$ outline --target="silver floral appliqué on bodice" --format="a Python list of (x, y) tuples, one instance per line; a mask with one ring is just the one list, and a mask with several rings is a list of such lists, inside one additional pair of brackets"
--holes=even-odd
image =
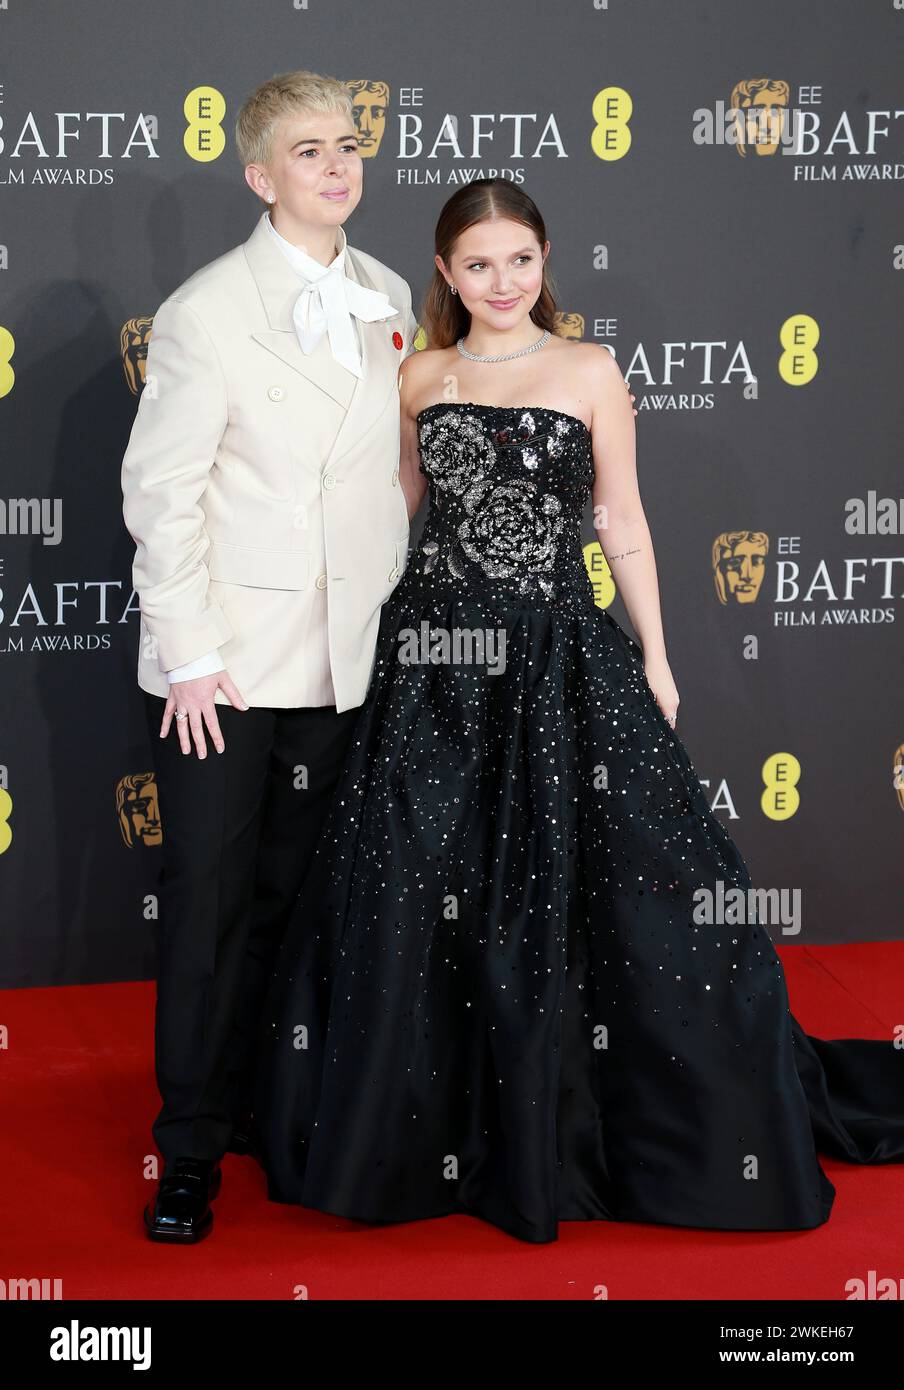
[[(544, 408), (535, 410), (453, 404), (426, 408), (418, 417), (421, 469), (430, 486), (430, 515), (414, 560), (423, 576), (442, 571), (454, 580), (513, 580), (526, 592), (534, 585), (549, 598), (555, 593), (555, 577), (573, 573), (575, 560), (580, 558), (580, 524), (594, 472), (588, 432), (578, 419)], [(495, 424), (501, 418), (514, 419), (515, 424)]]

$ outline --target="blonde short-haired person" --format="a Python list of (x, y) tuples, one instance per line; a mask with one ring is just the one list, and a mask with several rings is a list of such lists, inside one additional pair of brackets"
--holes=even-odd
[(223, 1151), (246, 1146), (257, 1026), (272, 961), (303, 881), (371, 672), (380, 610), (402, 573), (407, 557), (408, 514), (399, 478), (399, 370), (417, 331), (406, 280), (347, 241), (343, 225), (362, 198), (363, 172), (349, 90), (336, 79), (302, 71), (272, 77), (248, 97), (237, 116), (236, 141), (248, 184), (264, 208), (248, 240), (198, 270), (164, 300), (154, 317), (144, 388), (122, 466), (123, 515), (136, 547), (132, 576), (142, 612), (137, 677), (145, 696), (164, 832), (155, 1048), (162, 1105), (152, 1131), (166, 1163), (158, 1192), (144, 1214), (154, 1239), (193, 1242), (209, 1232)]

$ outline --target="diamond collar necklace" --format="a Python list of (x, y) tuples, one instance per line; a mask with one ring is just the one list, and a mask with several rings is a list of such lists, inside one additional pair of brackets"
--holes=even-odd
[(460, 354), (469, 360), (479, 362), (497, 362), (506, 361), (538, 350), (544, 346), (551, 336), (550, 330), (546, 330), (537, 340), (528, 346), (506, 354), (488, 355), (475, 354), (466, 349), (463, 344), (463, 338), (458, 339), (456, 345)]

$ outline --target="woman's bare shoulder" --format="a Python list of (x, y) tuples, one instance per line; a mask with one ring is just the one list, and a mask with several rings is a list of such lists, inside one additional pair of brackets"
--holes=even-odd
[(574, 354), (573, 361), (582, 365), (586, 366), (587, 370), (601, 372), (611, 372), (615, 359), (611, 351), (605, 345), (584, 340), (562, 340), (573, 349)]
[(424, 348), (411, 353), (404, 361), (400, 369), (400, 389), (407, 414), (416, 415), (420, 409), (441, 395), (451, 359), (450, 353), (457, 353), (454, 348)]
[(582, 374), (584, 382), (594, 396), (625, 389), (625, 380), (614, 354), (605, 345), (582, 341), (574, 344), (576, 351), (572, 361)]

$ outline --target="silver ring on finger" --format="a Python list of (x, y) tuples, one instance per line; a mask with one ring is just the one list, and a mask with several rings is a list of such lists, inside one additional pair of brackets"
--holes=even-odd
[(187, 710), (176, 711), (175, 717), (177, 721), (185, 721), (188, 717)]

